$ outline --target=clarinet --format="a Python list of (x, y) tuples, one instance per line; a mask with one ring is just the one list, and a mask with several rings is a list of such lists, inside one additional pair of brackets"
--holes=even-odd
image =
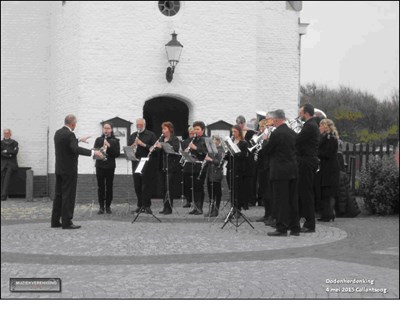
[(201, 177), (205, 167), (206, 167), (207, 163), (207, 161), (205, 160), (203, 160), (201, 165), (201, 169), (197, 178), (197, 180), (200, 180)]
[(152, 147), (152, 150), (149, 152), (148, 157), (150, 157), (152, 153), (155, 149), (156, 144), (159, 143), (164, 135), (165, 134), (161, 134), (159, 138), (158, 140), (157, 138), (157, 140)]

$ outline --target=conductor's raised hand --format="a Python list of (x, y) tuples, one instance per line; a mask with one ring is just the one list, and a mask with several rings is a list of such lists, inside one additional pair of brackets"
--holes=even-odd
[(80, 138), (79, 137), (79, 142), (89, 143), (86, 141), (92, 136), (85, 136)]

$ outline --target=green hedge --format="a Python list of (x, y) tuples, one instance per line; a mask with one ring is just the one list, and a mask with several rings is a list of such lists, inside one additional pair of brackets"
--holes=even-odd
[(389, 156), (384, 156), (383, 158), (377, 157), (370, 159), (367, 168), (361, 171), (360, 190), (368, 210), (373, 214), (381, 215), (398, 214), (399, 206), (399, 169), (396, 161), (393, 155)]

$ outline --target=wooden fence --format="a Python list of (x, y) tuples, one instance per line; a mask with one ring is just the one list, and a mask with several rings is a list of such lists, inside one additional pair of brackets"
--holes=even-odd
[(381, 158), (385, 155), (389, 156), (394, 155), (396, 151), (397, 145), (389, 144), (370, 144), (346, 144), (344, 150), (342, 150), (343, 155), (345, 163), (347, 167), (347, 172), (349, 175), (352, 189), (357, 193), (356, 186), (356, 177), (358, 177), (361, 170), (367, 166), (370, 158), (378, 156)]

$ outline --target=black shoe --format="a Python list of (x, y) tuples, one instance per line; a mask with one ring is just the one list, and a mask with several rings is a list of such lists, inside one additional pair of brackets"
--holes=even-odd
[(255, 222), (264, 222), (264, 223), (268, 220), (264, 217), (261, 218), (257, 219), (256, 218)]
[(62, 229), (78, 229), (82, 227), (78, 225), (74, 225), (72, 222), (69, 226), (63, 226)]
[(332, 220), (333, 223), (335, 219), (335, 217), (331, 217), (333, 218), (318, 218), (317, 221), (326, 222), (330, 222)]
[(203, 212), (199, 210), (194, 210), (196, 211), (192, 214), (195, 215), (203, 215)]
[(1, 196), (1, 201), (6, 201), (7, 200), (7, 196)]
[(148, 214), (152, 214), (153, 213), (150, 207), (145, 207), (144, 210), (145, 213)]
[(195, 214), (196, 210), (197, 209), (194, 209), (187, 214), (190, 214), (191, 215)]
[(112, 211), (110, 207), (106, 207), (106, 213), (108, 214), (112, 214)]
[(185, 208), (190, 208), (191, 207), (191, 203), (190, 202), (186, 202), (186, 204), (182, 207)]
[(286, 237), (287, 236), (287, 232), (281, 232), (277, 230), (276, 231), (270, 232), (267, 233), (268, 236), (282, 236)]
[(167, 210), (164, 206), (163, 210), (159, 211), (160, 214), (165, 214)]
[(305, 228), (307, 227), (302, 227), (300, 230), (301, 233), (314, 233), (315, 231), (315, 229)]
[(131, 211), (131, 214), (139, 213), (141, 211), (141, 207), (137, 207), (135, 210)]
[(166, 209), (166, 212), (165, 210), (164, 215), (167, 215), (172, 214), (172, 209)]
[(104, 214), (104, 208), (100, 208), (98, 212), (96, 213), (99, 214)]
[(219, 209), (218, 209), (215, 207), (214, 207), (209, 216), (212, 217), (217, 217), (219, 213)]
[(62, 227), (61, 223), (57, 223), (55, 224), (51, 224), (51, 228), (58, 228)]
[(289, 235), (292, 236), (300, 236), (300, 232), (298, 231), (290, 231)]

